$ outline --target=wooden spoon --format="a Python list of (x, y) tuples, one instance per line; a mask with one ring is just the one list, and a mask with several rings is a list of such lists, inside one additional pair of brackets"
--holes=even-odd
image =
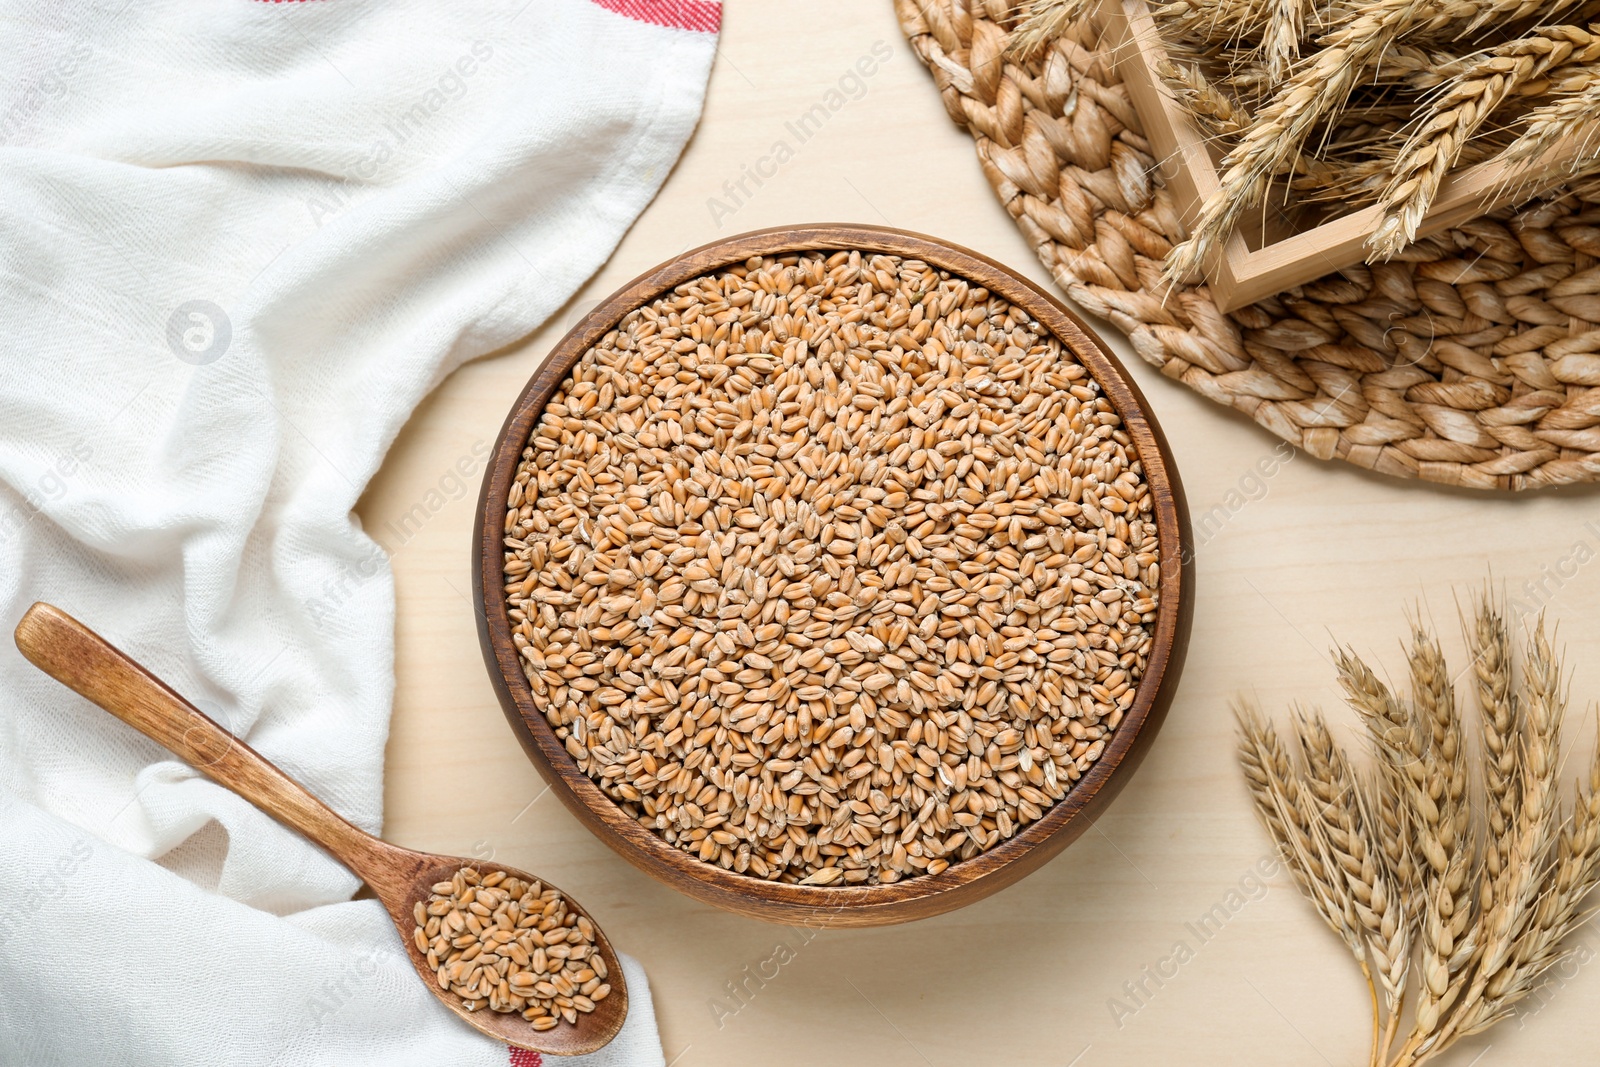
[[(591, 1012), (541, 1033), (519, 1014), (467, 1010), (459, 998), (439, 987), (434, 971), (414, 943), (414, 903), (428, 899), (433, 884), (450, 879), (461, 867), (483, 865), (461, 858), (418, 852), (391, 845), (352, 826), (253, 750), (199, 711), (132, 659), (60, 609), (46, 603), (34, 603), (14, 631), (17, 647), (38, 668), (177, 754), (182, 760), (320, 845), (362, 878), (374, 891), (395, 922), (406, 950), (424, 983), (443, 1003), (481, 1032), (518, 1047), (556, 1055), (580, 1055), (607, 1045), (619, 1032), (627, 1012), (628, 996), (620, 962), (597, 923), (594, 942), (607, 964), (612, 992)], [(496, 863), (493, 868), (528, 881), (549, 882)], [(563, 895), (572, 911), (588, 917), (571, 897)]]

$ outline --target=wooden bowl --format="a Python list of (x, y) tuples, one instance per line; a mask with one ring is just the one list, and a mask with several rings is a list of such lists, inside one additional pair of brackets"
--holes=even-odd
[[(496, 445), (480, 498), (473, 545), (474, 595), (484, 658), (508, 718), (531, 758), (563, 803), (605, 843), (653, 878), (708, 903), (747, 916), (792, 925), (871, 926), (897, 923), (939, 914), (984, 898), (1036, 869), (1085, 831), (1128, 778), (1150, 742), (1172, 698), (1187, 643), (1193, 590), (1187, 509), (1164, 439), (1136, 385), (1082, 321), (1041, 288), (977, 253), (911, 233), (869, 226), (819, 225), (756, 231), (695, 249), (637, 278), (601, 303), (561, 339), (513, 405)], [(759, 256), (841, 248), (917, 259), (981, 285), (1032, 315), (1087, 367), (1117, 410), (1141, 460), (1151, 490), (1161, 566), (1158, 608), (1150, 655), (1133, 701), (1100, 757), (1045, 815), (996, 847), (941, 871), (882, 885), (822, 887), (771, 882), (705, 863), (661, 839), (613, 802), (573, 761), (537, 706), (514, 647), (503, 583), (503, 533), (509, 493), (526, 443), (547, 402), (577, 361), (627, 313), (695, 277)]]

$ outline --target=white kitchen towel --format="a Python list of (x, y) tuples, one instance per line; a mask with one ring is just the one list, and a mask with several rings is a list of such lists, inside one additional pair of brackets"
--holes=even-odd
[[(520, 339), (563, 304), (602, 262), (664, 179), (696, 124), (721, 8), (708, 0), (390, 0), (2, 2), (0, 13), (0, 345), (0, 625), (7, 631), (36, 598), (59, 604), (138, 658), (361, 827), (380, 830), (383, 757), (393, 689), (394, 588), (380, 549), (353, 521), (351, 509), (413, 407), (457, 364)], [(0, 654), (0, 1065), (531, 1065), (453, 1018), (414, 977), (377, 902), (351, 900), (357, 881), (323, 853), (31, 667), (5, 639)], [(594, 1063), (662, 1063), (645, 976), (629, 964), (629, 1027)]]

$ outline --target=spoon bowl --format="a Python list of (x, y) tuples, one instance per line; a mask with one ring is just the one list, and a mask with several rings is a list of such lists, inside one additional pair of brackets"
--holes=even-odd
[[(137, 662), (56, 606), (36, 602), (19, 621), (14, 638), (23, 656), (46, 673), (177, 754), (185, 762), (326, 849), (367, 883), (394, 921), (411, 962), (438, 999), (477, 1030), (515, 1047), (561, 1056), (588, 1054), (608, 1044), (622, 1028), (629, 1003), (621, 964), (598, 923), (594, 924), (594, 944), (606, 963), (611, 992), (591, 1013), (579, 1014), (577, 1022), (539, 1031), (519, 1014), (467, 1009), (460, 998), (439, 986), (435, 971), (414, 942), (414, 904), (428, 901), (435, 883), (448, 880), (464, 867), (484, 868), (482, 864), (464, 858), (414, 851), (387, 843), (348, 823), (275, 766), (194, 707)], [(491, 869), (554, 889), (547, 880), (498, 864)], [(595, 922), (569, 895), (561, 893), (571, 911)]]
[[(439, 986), (424, 953), (418, 950), (412, 935), (415, 928), (412, 906), (417, 900), (426, 903), (435, 883), (449, 880), (462, 867), (476, 867), (488, 874), (489, 867), (465, 859), (389, 847), (410, 857), (415, 866), (387, 896), (384, 888), (368, 881), (396, 924), (409, 957), (436, 996), (477, 1030), (510, 1044), (552, 1055), (569, 1056), (591, 1053), (609, 1043), (621, 1029), (627, 1013), (627, 991), (619, 960), (598, 924), (594, 925), (594, 943), (607, 965), (612, 993), (597, 1004), (593, 1013), (579, 1014), (577, 1024), (562, 1024), (552, 1029), (537, 1032), (519, 1013), (499, 1013), (486, 1008), (468, 1012), (458, 997)], [(497, 863), (491, 869), (559, 891), (570, 910), (595, 922), (573, 898), (540, 877)], [(393, 870), (403, 870), (398, 860)]]

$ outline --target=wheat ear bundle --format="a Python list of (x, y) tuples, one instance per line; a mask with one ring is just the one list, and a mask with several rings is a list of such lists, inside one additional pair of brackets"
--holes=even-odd
[[(1506, 164), (1506, 182), (1515, 188), (1579, 178), (1600, 168), (1600, 27), (1600, 4), (1544, 0), (1365, 0), (1320, 6), (1304, 0), (1150, 0), (1149, 9), (1171, 60), (1157, 72), (1175, 99), (1206, 135), (1224, 147), (1217, 190), (1202, 204), (1190, 234), (1167, 257), (1166, 274), (1171, 281), (1193, 275), (1240, 228), (1262, 213), (1278, 213), (1291, 228), (1305, 228), (1371, 203), (1380, 209), (1367, 244), (1368, 262), (1391, 260), (1415, 240), (1447, 177), (1461, 167), (1493, 160)], [(1037, 56), (1103, 0), (1035, 0), (1025, 7), (1011, 45), (1012, 54)], [(1571, 147), (1560, 166), (1549, 161), (1558, 145)]]
[(1373, 995), (1372, 1067), (1416, 1067), (1509, 1016), (1564, 956), (1563, 941), (1589, 916), (1582, 903), (1600, 881), (1600, 747), (1566, 806), (1559, 795), (1560, 734), (1568, 697), (1566, 674), (1540, 620), (1525, 637), (1519, 664), (1503, 610), (1484, 594), (1462, 620), (1473, 660), (1467, 671), (1479, 710), (1480, 756), (1468, 758), (1468, 734), (1452, 675), (1435, 635), (1419, 623), (1407, 647), (1409, 694), (1396, 694), (1352, 649), (1335, 649), (1335, 669), (1346, 700), (1364, 724), (1374, 755), (1372, 768), (1360, 771), (1336, 742), (1320, 713), (1295, 713), (1289, 742), (1252, 706), (1238, 707), (1240, 765), (1252, 800), (1297, 885), (1354, 956)]

